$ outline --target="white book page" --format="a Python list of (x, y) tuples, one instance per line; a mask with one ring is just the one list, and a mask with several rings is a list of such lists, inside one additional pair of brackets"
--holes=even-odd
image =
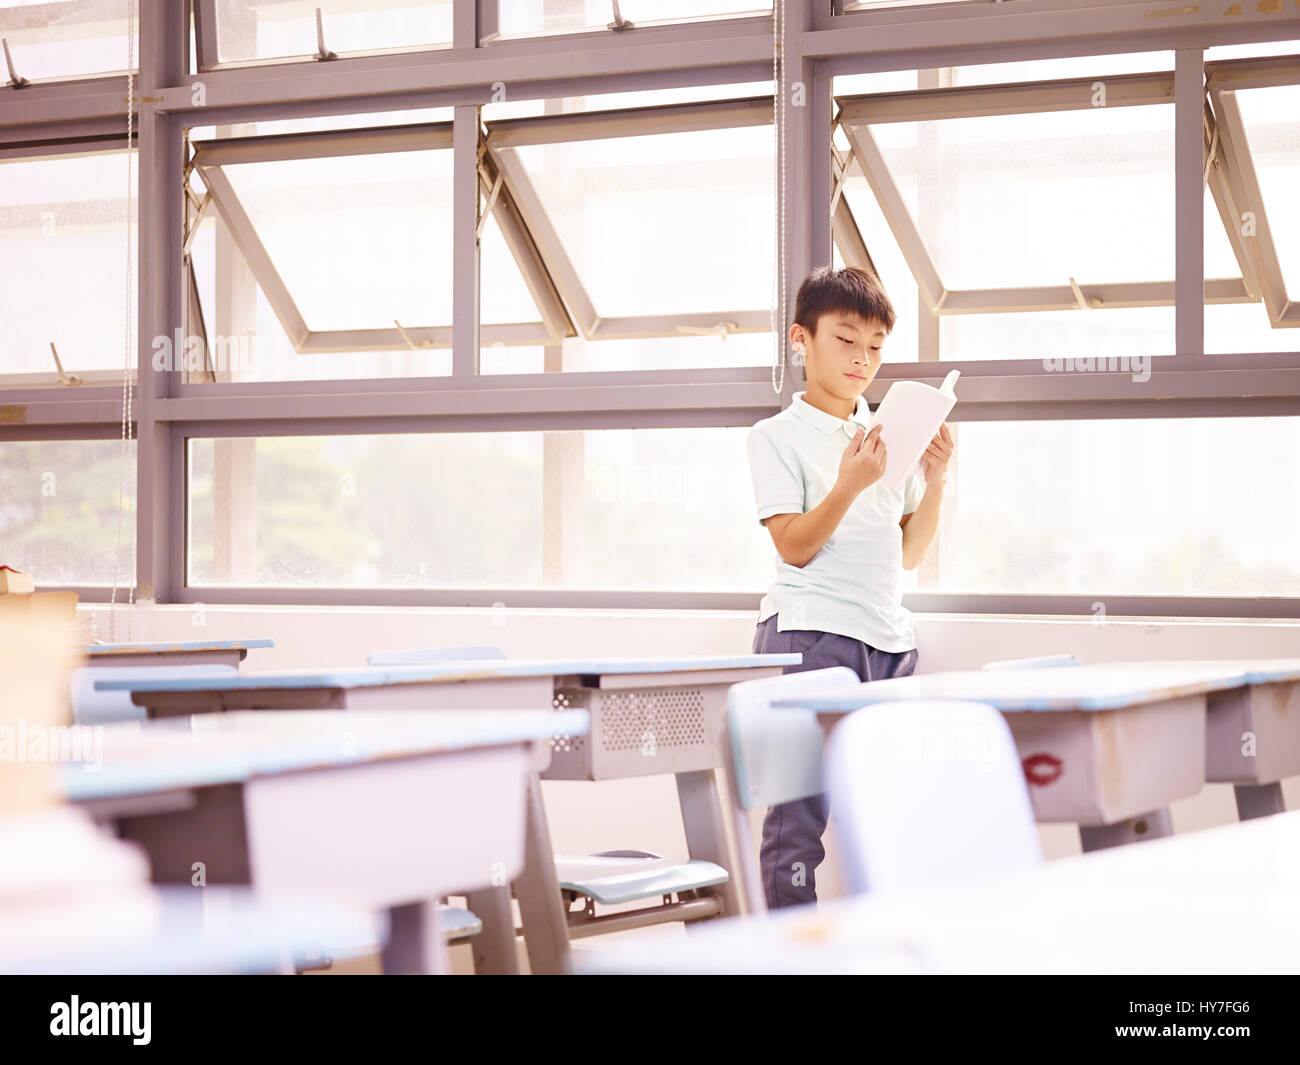
[(899, 488), (918, 462), (957, 400), (954, 389), (960, 371), (952, 370), (939, 388), (916, 381), (896, 381), (872, 416), (871, 427), (881, 425), (881, 438), (887, 450), (886, 470), (881, 480), (891, 491)]

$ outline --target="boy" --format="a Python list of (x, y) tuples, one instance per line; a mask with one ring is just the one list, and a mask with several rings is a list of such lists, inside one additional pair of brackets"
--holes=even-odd
[[(795, 393), (790, 407), (754, 425), (747, 440), (759, 520), (769, 530), (777, 551), (777, 577), (761, 603), (753, 652), (801, 652), (802, 664), (784, 668), (786, 673), (844, 665), (865, 681), (912, 674), (918, 661), (910, 614), (902, 605), (902, 570), (918, 567), (934, 536), (938, 522), (946, 470), (955, 445), (945, 424), (932, 440), (918, 466), (897, 491), (880, 484), (887, 454), (877, 428), (865, 431), (870, 414), (863, 394), (881, 366), (881, 345), (897, 317), (878, 279), (862, 269), (821, 267), (801, 283), (789, 339), (805, 364), (806, 390)], [(825, 856), (821, 841), (830, 808), (822, 794), (769, 808), (764, 823), (760, 859), (765, 896), (770, 909), (816, 902), (814, 870)]]

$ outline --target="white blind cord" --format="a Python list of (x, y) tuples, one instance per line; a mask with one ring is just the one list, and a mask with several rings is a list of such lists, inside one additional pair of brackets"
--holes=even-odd
[(774, 350), (772, 372), (772, 385), (778, 396), (782, 392), (785, 372), (786, 288), (786, 242), (785, 131), (784, 106), (786, 95), (786, 66), (783, 53), (784, 35), (784, 0), (773, 0), (773, 61), (775, 149), (775, 194), (776, 203), (774, 267), (775, 271), (775, 292), (772, 304), (772, 328), (774, 335)]

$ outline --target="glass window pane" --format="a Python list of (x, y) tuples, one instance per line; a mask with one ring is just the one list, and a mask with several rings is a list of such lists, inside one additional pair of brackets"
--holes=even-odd
[[(1173, 278), (1173, 108), (1167, 105), (966, 118), (922, 123), (888, 123), (870, 127), (947, 288), (968, 289), (1067, 283), (1071, 275), (1081, 283), (1157, 280)], [(927, 183), (937, 191), (920, 210)]]
[(491, 279), (491, 284), (480, 283), (480, 324), (503, 323), (541, 322), (538, 307), (522, 277), (518, 266), (501, 232), (495, 213), (489, 213), (480, 241), (480, 275), (482, 279)]
[[(613, 22), (612, 5), (605, 0), (499, 0), (499, 31), (502, 36), (532, 35), (606, 28)], [(622, 0), (619, 6), (623, 18), (639, 26), (657, 23), (672, 23), (770, 13), (772, 3), (759, 0)]]
[[(120, 380), (127, 350), (127, 188), (134, 207), (138, 172), (132, 167), (129, 187), (125, 152), (105, 152), (77, 157), (22, 159), (0, 162), (0, 261), (5, 277), (0, 292), (0, 372), (7, 385), (53, 383), (59, 380), (50, 346), (53, 342), (66, 372), (90, 380)], [(131, 228), (131, 262), (138, 262), (136, 227)]]
[(418, 49), (452, 42), (452, 0), (216, 0), (219, 60), (227, 62), (314, 55), (317, 51), (316, 8), (320, 8), (326, 48), (338, 54), (366, 51)]
[(568, 255), (601, 317), (768, 308), (771, 302), (774, 210), (771, 127), (767, 125), (521, 147), (517, 150)]
[[(112, 585), (114, 577), (114, 557), (118, 558), (118, 587), (128, 588), (133, 578), (132, 531), (129, 511), (123, 515), (120, 553), (118, 549), (118, 515), (124, 513), (120, 493), (122, 478), (122, 445), (120, 440), (0, 443), (0, 562), (31, 574), (38, 586), (54, 584)], [(126, 460), (127, 508), (135, 485), (135, 443), (127, 444)]]
[[(770, 576), (771, 542), (755, 521), (744, 447), (748, 428), (483, 433), (230, 440), (195, 439), (189, 443), (189, 584), (414, 588), (601, 588), (759, 590)], [(418, 484), (392, 471), (419, 471)], [(708, 545), (726, 544), (726, 550), (700, 550)]]
[(487, 124), (497, 120), (562, 113), (637, 108), (674, 104), (773, 95), (771, 80), (754, 82), (684, 86), (671, 88), (544, 99), (508, 100), (483, 104), (482, 117)]
[(325, 115), (279, 120), (266, 120), (235, 125), (198, 126), (190, 128), (189, 135), (192, 142), (238, 136), (269, 135), (349, 129), (372, 128), (453, 121), (453, 109), (448, 107), (436, 108), (416, 108), (406, 110)]
[(451, 277), (449, 257), (452, 235), (451, 190), (453, 153), (443, 150), (241, 164), (223, 167), (256, 233), (311, 331), (391, 327), (394, 319), (406, 326), (451, 324)]
[[(247, 264), (239, 240), (220, 211), (210, 210), (198, 230), (191, 257), (211, 347), (238, 342), (249, 356), (220, 369), (217, 380), (304, 380), (401, 376), (438, 376), (451, 372), (450, 346), (424, 347), (424, 340), (405, 342), (397, 325), (407, 331), (451, 325), (452, 152), (436, 150), (234, 164), (222, 167), (240, 206), (308, 330), (321, 333), (339, 330), (385, 330), (392, 346), (369, 351), (362, 338), (333, 338), (339, 349), (298, 352), (259, 278)], [(203, 196), (202, 176), (194, 173), (195, 195)]]
[[(929, 79), (929, 85), (956, 86), (1054, 80), (1146, 72), (1173, 71), (1175, 53), (1168, 51), (1149, 52), (1083, 56), (940, 68), (925, 71), (900, 70), (836, 76), (834, 80), (835, 91), (838, 95), (915, 90), (920, 86), (922, 77)], [(888, 2), (880, 4), (864, 4), (863, 8), (905, 5)]]
[(1232, 45), (1212, 46), (1204, 50), (1204, 58), (1206, 62), (1230, 59), (1290, 55), (1300, 52), (1300, 40), (1257, 42)]
[[(999, 422), (958, 423), (957, 446), (938, 537), (939, 579), (929, 590), (949, 592), (1089, 594), (1120, 595), (1300, 596), (1300, 559), (1293, 548), (1300, 539), (1300, 479), (1300, 417), (1202, 418), (1198, 419)], [(1267, 477), (1249, 475), (1264, 461)]]
[[(949, 291), (1058, 285), (1165, 281), (1174, 280), (1173, 107), (1152, 106), (873, 125), (870, 129), (942, 283)], [(1174, 351), (1174, 307), (1002, 311), (988, 314), (941, 314), (940, 352), (943, 359), (1039, 358), (1067, 355), (1166, 355)], [(901, 316), (886, 357), (911, 358), (915, 343), (906, 332), (916, 293), (915, 278), (865, 178), (856, 170), (845, 185), (845, 195), (872, 256)], [(1237, 278), (1241, 274), (1209, 191), (1204, 199), (1206, 277)]]
[[(48, 0), (0, 0), (0, 36), (6, 40), (18, 75), (32, 81), (56, 79), (127, 71), (130, 52), (125, 4), (111, 0), (78, 0), (74, 2), (52, 2)], [(8, 72), (6, 68), (1, 76), (7, 82)]]

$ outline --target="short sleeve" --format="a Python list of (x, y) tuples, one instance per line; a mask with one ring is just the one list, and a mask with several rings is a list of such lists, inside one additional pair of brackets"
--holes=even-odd
[(909, 514), (915, 511), (919, 505), (925, 491), (925, 482), (921, 473), (913, 471), (906, 479), (904, 485), (904, 496), (903, 515)]
[(804, 512), (804, 480), (798, 468), (788, 461), (768, 435), (756, 427), (749, 432), (747, 447), (758, 518), (761, 525), (768, 517), (785, 513), (800, 514)]

